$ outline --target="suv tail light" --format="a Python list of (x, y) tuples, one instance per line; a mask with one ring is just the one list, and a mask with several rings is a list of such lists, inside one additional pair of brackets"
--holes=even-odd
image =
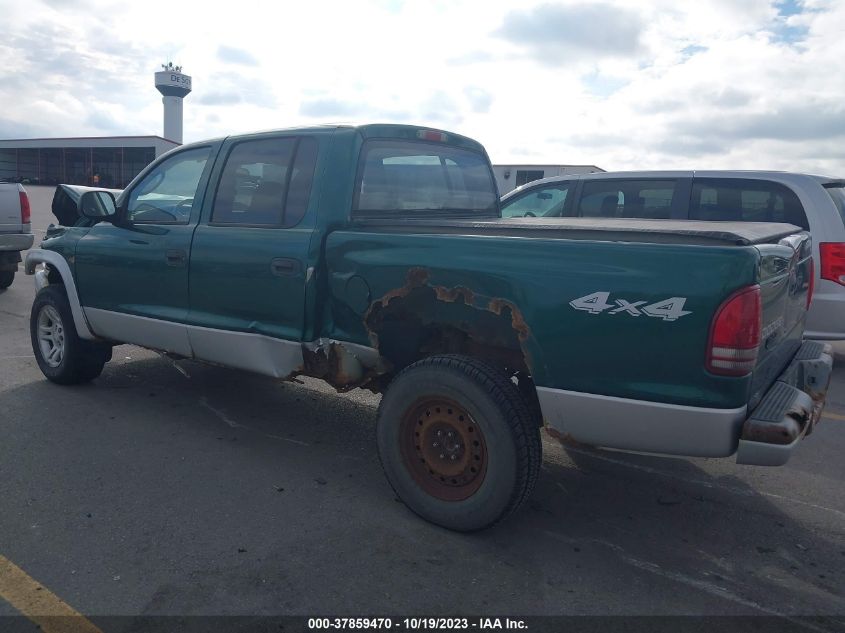
[(758, 284), (738, 290), (725, 300), (718, 309), (712, 322), (707, 351), (706, 367), (711, 373), (728, 376), (743, 376), (752, 372), (756, 364), (762, 326), (761, 290)]
[(21, 222), (23, 224), (30, 224), (31, 220), (31, 212), (30, 205), (26, 191), (19, 191)]
[(819, 243), (820, 259), (820, 277), (845, 286), (845, 243), (828, 243)]

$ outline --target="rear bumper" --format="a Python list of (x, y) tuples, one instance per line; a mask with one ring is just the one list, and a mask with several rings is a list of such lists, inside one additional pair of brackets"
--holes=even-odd
[(725, 409), (695, 407), (569, 391), (537, 386), (538, 397), (545, 422), (551, 434), (564, 439), (571, 439), (583, 444), (632, 451), (684, 456), (707, 457), (726, 457), (735, 453), (742, 426), (747, 416), (747, 408)]
[(29, 249), (32, 245), (34, 241), (34, 236), (30, 233), (7, 233), (9, 234), (0, 233), (0, 251), (14, 251), (18, 252)]
[(537, 393), (547, 429), (556, 437), (594, 446), (632, 451), (673, 455), (707, 457), (726, 457), (736, 453), (738, 463), (775, 466), (784, 464), (802, 438), (810, 432), (821, 416), (832, 370), (832, 353), (829, 345), (815, 341), (805, 341), (786, 370), (770, 388), (750, 416), (745, 406), (735, 409), (715, 409), (637, 400), (562, 390), (538, 386)]
[(791, 363), (775, 382), (743, 425), (737, 451), (737, 463), (755, 465), (778, 466), (787, 462), (793, 451), (802, 439), (811, 432), (821, 417), (832, 372), (833, 354), (830, 346), (816, 341), (805, 341)]

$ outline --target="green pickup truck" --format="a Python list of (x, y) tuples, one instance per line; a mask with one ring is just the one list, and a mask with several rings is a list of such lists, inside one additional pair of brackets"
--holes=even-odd
[(378, 411), (377, 444), (386, 476), (400, 498), (421, 517), (455, 530), (484, 529), (512, 513), (530, 494), (540, 470), (542, 425), (553, 435), (594, 446), (677, 455), (719, 457), (735, 454), (740, 464), (781, 465), (820, 418), (833, 362), (829, 346), (801, 340), (813, 280), (810, 236), (788, 224), (550, 218), (502, 219), (490, 161), (480, 143), (453, 133), (398, 124), (302, 128), (231, 137), (178, 147), (153, 163), (116, 197), (109, 191), (82, 191), (68, 213), (69, 195), (57, 196), (53, 209), (66, 226), (53, 227), (25, 262), (39, 289), (31, 313), (31, 338), (36, 360), (47, 378), (62, 385), (90, 381), (100, 374), (114, 344), (127, 343), (284, 379), (305, 375), (323, 379), (341, 391), (361, 386), (384, 394)]

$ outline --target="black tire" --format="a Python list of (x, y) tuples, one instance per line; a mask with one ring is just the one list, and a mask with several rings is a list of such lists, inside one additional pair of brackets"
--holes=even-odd
[[(32, 348), (39, 367), (46, 378), (55, 383), (65, 385), (78, 384), (88, 382), (100, 375), (104, 365), (111, 356), (111, 347), (107, 344), (80, 339), (77, 334), (70, 306), (63, 285), (56, 284), (47, 286), (38, 292), (33, 303), (30, 318), (30, 329)], [(43, 314), (53, 330), (51, 334), (52, 339), (61, 341), (62, 352), (59, 360), (46, 358), (39, 336), (39, 320)]]
[(15, 275), (15, 271), (0, 271), (0, 289), (5, 289), (11, 286), (13, 282)]
[[(504, 373), (481, 361), (457, 355), (430, 356), (407, 367), (392, 381), (381, 402), (378, 413), (377, 438), (380, 459), (387, 479), (399, 498), (415, 513), (433, 523), (456, 531), (473, 531), (490, 527), (512, 514), (531, 494), (540, 470), (542, 453), (539, 429), (518, 389)], [(454, 429), (454, 439), (441, 444), (437, 441), (450, 429)], [(480, 471), (471, 467), (480, 464)]]

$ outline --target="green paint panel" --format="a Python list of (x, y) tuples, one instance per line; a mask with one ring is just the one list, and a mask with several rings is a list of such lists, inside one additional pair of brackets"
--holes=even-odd
[[(491, 301), (502, 300), (517, 305), (530, 332), (523, 349), (530, 356), (535, 380), (539, 386), (688, 405), (728, 408), (742, 406), (747, 401), (750, 379), (718, 378), (703, 370), (710, 323), (720, 302), (735, 289), (755, 283), (759, 252), (753, 247), (715, 247), (450, 235), (418, 235), (343, 231), (330, 235), (326, 255), (331, 281), (333, 327), (356, 342), (367, 344), (370, 338), (359, 315), (345, 303), (339, 290), (353, 271), (367, 280), (375, 300), (406, 285), (410, 268), (425, 268), (430, 286), (471, 289), (477, 309), (488, 312)], [(675, 297), (685, 298), (683, 310), (690, 312), (674, 321), (608, 310), (595, 314), (574, 309), (569, 302), (599, 292), (608, 292), (611, 304), (617, 299), (646, 306)]]

